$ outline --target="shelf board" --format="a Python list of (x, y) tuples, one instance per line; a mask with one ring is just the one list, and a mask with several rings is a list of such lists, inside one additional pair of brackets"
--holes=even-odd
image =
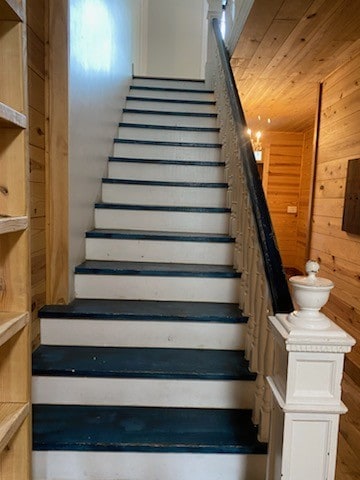
[(0, 20), (20, 21), (24, 21), (24, 13), (23, 4), (17, 0), (0, 0)]
[(5, 104), (0, 101), (0, 127), (4, 128), (20, 128), (25, 129), (27, 125), (27, 120), (26, 115), (23, 114)]
[(0, 346), (7, 342), (11, 338), (23, 328), (29, 321), (29, 316), (27, 312), (18, 313), (10, 312), (0, 312)]
[(0, 451), (1, 453), (11, 440), (14, 435), (18, 430), (27, 416), (29, 412), (29, 404), (11, 403), (2, 403), (0, 406)]
[(28, 217), (26, 216), (1, 216), (1, 213), (0, 215), (0, 234), (8, 233), (18, 231), (25, 230), (28, 226)]

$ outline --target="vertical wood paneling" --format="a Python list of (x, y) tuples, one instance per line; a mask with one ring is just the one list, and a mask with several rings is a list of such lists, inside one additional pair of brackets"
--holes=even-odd
[(45, 219), (45, 54), (45, 44), (44, 27), (45, 17), (44, 2), (40, 0), (27, 0), (27, 38), (28, 60), (28, 86), (29, 108), (29, 142), (30, 164), (30, 205), (31, 227), (31, 270), (32, 298), (31, 302), (32, 310), (32, 341), (34, 346), (39, 343), (39, 328), (38, 311), (45, 303)]
[(312, 181), (313, 149), (313, 143), (314, 129), (310, 128), (304, 132), (304, 139), (302, 159), (300, 176), (299, 195), (298, 207), (297, 228), (296, 251), (296, 261), (295, 266), (299, 271), (304, 271), (304, 266), (307, 260), (307, 254), (309, 238), (309, 213)]
[(264, 137), (264, 143), (266, 163), (264, 167), (264, 174), (266, 178), (266, 185), (264, 185), (271, 216), (284, 266), (289, 267), (295, 267), (297, 264), (297, 233), (298, 213), (287, 213), (287, 206), (299, 207), (299, 199), (303, 145), (303, 141), (304, 137), (302, 133), (289, 133), (267, 132)]
[(46, 81), (47, 102), (46, 107), (47, 122), (46, 127), (47, 141), (46, 164), (46, 185), (47, 201), (46, 206), (47, 228), (46, 236), (47, 240), (46, 259), (46, 303), (67, 303), (68, 299), (69, 234), (68, 205), (68, 59), (68, 0), (49, 0), (47, 4), (47, 34), (49, 41), (46, 51), (48, 74)]
[(325, 313), (357, 339), (357, 344), (347, 357), (346, 370), (353, 379), (360, 384), (360, 236), (348, 234), (341, 230), (341, 224), (344, 200), (345, 183), (348, 159), (360, 157), (360, 137), (359, 133), (360, 115), (359, 101), (360, 89), (359, 77), (360, 63), (360, 54), (329, 76), (323, 84), (323, 91), (319, 138), (318, 156), (314, 194), (314, 208), (312, 221), (311, 256), (321, 261), (321, 275), (334, 281), (335, 285), (328, 304), (324, 309)]

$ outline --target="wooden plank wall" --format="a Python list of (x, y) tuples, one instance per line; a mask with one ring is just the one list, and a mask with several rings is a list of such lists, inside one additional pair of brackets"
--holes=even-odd
[(314, 127), (307, 129), (304, 133), (304, 138), (302, 159), (299, 190), (298, 208), (297, 227), (296, 252), (296, 260), (294, 266), (300, 271), (304, 272), (304, 266), (308, 258), (308, 242), (310, 241), (309, 234), (309, 218), (310, 202), (312, 183), (313, 161), (314, 152), (313, 149)]
[(321, 275), (334, 281), (335, 285), (328, 303), (324, 310), (326, 314), (357, 339), (357, 344), (347, 357), (346, 372), (360, 386), (360, 236), (348, 234), (341, 230), (345, 184), (348, 159), (360, 158), (360, 83), (359, 79), (360, 63), (360, 54), (353, 59), (326, 78), (323, 85), (322, 106), (321, 111), (318, 156), (314, 194), (314, 208), (312, 221), (311, 256), (321, 261)]
[(29, 107), (29, 143), (30, 165), (30, 204), (31, 226), (31, 269), (32, 301), (32, 338), (33, 346), (39, 344), (39, 331), (38, 309), (45, 304), (45, 290), (46, 286), (45, 279), (46, 244), (45, 233), (45, 40), (44, 23), (45, 9), (44, 0), (27, 0), (27, 38), (28, 60), (28, 85)]
[(265, 159), (264, 172), (264, 186), (273, 224), (284, 266), (289, 267), (295, 267), (297, 263), (297, 223), (298, 215), (293, 213), (287, 213), (287, 206), (293, 206), (298, 208), (300, 187), (304, 134), (300, 133), (266, 132), (263, 142)]

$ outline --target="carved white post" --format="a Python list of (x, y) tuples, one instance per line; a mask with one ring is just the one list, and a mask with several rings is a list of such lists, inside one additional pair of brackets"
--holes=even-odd
[(216, 18), (220, 19), (222, 12), (222, 0), (208, 0), (208, 13), (207, 17), (208, 21), (208, 28), (207, 51), (207, 60), (205, 70), (205, 78), (207, 87), (212, 89), (214, 86), (214, 77), (216, 70), (215, 61), (215, 47), (216, 49), (215, 38), (213, 32), (212, 20)]
[(293, 289), (294, 300), (300, 308), (289, 315), (281, 314), (269, 318), (271, 331), (275, 341), (275, 361), (274, 372), (268, 379), (273, 395), (271, 425), (267, 474), (267, 480), (334, 480), (335, 470), (339, 419), (339, 415), (347, 411), (341, 400), (341, 385), (344, 357), (344, 353), (349, 352), (356, 341), (318, 310), (327, 302), (333, 283), (326, 279), (315, 277), (320, 265), (309, 260), (306, 265), (307, 277), (293, 277), (289, 280)]

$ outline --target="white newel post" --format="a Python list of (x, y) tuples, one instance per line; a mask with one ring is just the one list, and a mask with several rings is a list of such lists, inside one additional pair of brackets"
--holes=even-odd
[(207, 54), (207, 60), (205, 68), (205, 78), (207, 87), (211, 89), (214, 87), (214, 76), (216, 71), (215, 48), (216, 48), (215, 39), (213, 32), (212, 20), (216, 18), (220, 19), (222, 12), (222, 0), (208, 0), (208, 12), (207, 16), (208, 22)]
[(296, 276), (290, 279), (293, 291), (293, 299), (300, 309), (288, 315), (280, 314), (269, 318), (271, 332), (275, 341), (274, 373), (267, 379), (273, 393), (267, 476), (267, 480), (334, 480), (335, 472), (339, 419), (340, 414), (346, 413), (346, 408), (341, 401), (341, 383), (343, 371), (344, 354), (350, 351), (356, 341), (318, 310), (326, 303), (333, 285), (330, 280), (315, 277), (320, 265), (310, 260), (306, 265), (307, 277)]

